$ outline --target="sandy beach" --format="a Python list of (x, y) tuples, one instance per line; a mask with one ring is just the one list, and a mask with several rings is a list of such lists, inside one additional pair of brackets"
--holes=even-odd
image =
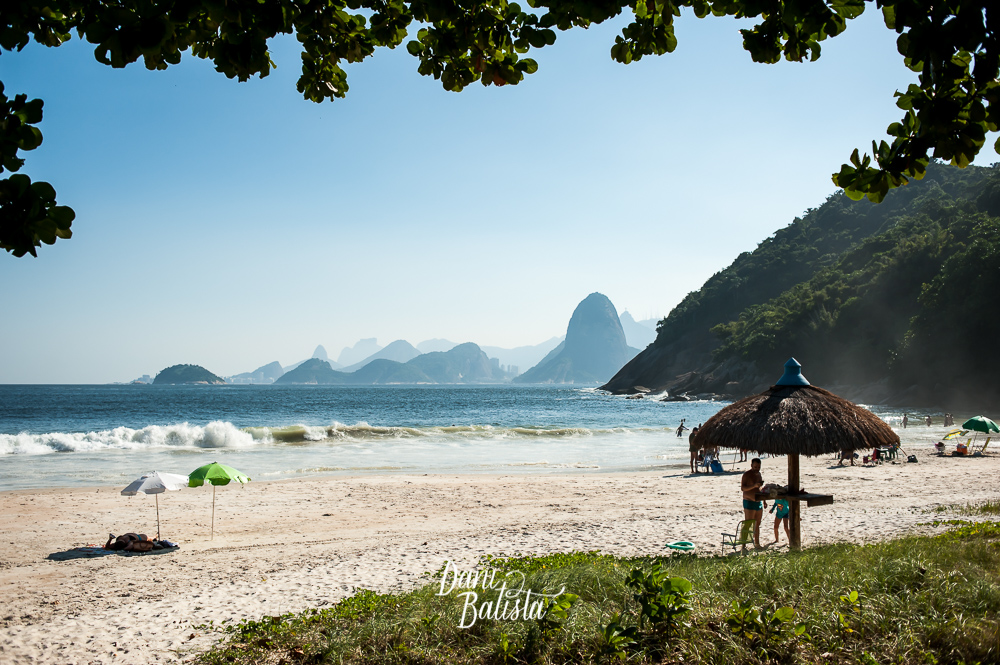
[[(719, 554), (720, 532), (731, 531), (741, 517), (739, 475), (749, 464), (726, 464), (727, 474), (689, 476), (687, 469), (663, 468), (628, 474), (587, 473), (547, 475), (401, 475), (317, 478), (218, 487), (214, 540), (209, 540), (212, 488), (189, 489), (160, 496), (162, 535), (182, 544), (179, 550), (138, 556), (76, 549), (103, 543), (109, 532), (141, 531), (156, 535), (154, 497), (122, 497), (116, 487), (0, 492), (0, 660), (4, 663), (139, 663), (183, 661), (220, 638), (218, 633), (199, 626), (330, 605), (359, 587), (385, 591), (410, 588), (446, 560), (472, 563), (479, 555), (594, 550), (621, 555), (656, 555), (671, 540), (692, 540), (702, 554)], [(803, 545), (837, 541), (861, 543), (929, 530), (933, 507), (1000, 498), (1000, 454), (973, 458), (933, 457), (930, 445), (944, 430), (912, 428), (903, 445), (920, 458), (918, 464), (840, 467), (829, 457), (802, 460), (803, 487), (835, 495), (834, 505), (803, 509)], [(779, 458), (763, 461), (764, 481), (785, 482), (786, 460)], [(761, 540), (771, 542), (773, 517), (765, 514)]]

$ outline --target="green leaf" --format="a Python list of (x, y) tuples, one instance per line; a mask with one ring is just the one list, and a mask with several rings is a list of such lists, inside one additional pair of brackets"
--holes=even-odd
[(48, 182), (36, 182), (31, 185), (32, 192), (40, 198), (46, 201), (54, 201), (56, 196), (55, 190)]
[(882, 7), (883, 16), (886, 27), (894, 30), (896, 25), (895, 5), (889, 5), (887, 4)]
[(788, 606), (777, 609), (774, 613), (772, 620), (783, 623), (791, 620), (794, 616), (795, 612), (794, 608)]

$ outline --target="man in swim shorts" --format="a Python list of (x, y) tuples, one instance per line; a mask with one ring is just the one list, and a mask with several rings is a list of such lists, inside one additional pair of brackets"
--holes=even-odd
[(760, 547), (759, 533), (763, 512), (766, 507), (766, 501), (757, 501), (756, 494), (764, 484), (760, 473), (761, 461), (758, 457), (751, 460), (751, 469), (743, 474), (741, 481), (741, 489), (743, 493), (743, 506), (746, 520), (755, 520), (753, 538), (755, 547)]

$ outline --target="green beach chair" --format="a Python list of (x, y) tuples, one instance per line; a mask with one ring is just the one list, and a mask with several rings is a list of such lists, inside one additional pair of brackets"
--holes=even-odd
[(754, 546), (753, 535), (755, 520), (743, 520), (738, 523), (735, 534), (723, 533), (723, 537), (722, 546), (724, 553), (727, 547), (731, 548), (734, 554), (739, 547), (745, 553), (747, 545)]

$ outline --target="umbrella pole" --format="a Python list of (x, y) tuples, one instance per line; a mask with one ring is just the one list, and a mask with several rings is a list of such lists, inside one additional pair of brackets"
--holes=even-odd
[(214, 540), (214, 522), (215, 500), (215, 496), (216, 488), (213, 484), (213, 494), (212, 515), (210, 536), (210, 540)]
[[(800, 501), (796, 500), (789, 500), (790, 550), (799, 550), (801, 546), (800, 509)], [(788, 488), (790, 493), (797, 494), (800, 487), (799, 458), (799, 453), (793, 453), (788, 455)]]
[(158, 493), (154, 495), (156, 500), (156, 504), (157, 526), (157, 540), (161, 540), (160, 533), (160, 522), (158, 504)]

